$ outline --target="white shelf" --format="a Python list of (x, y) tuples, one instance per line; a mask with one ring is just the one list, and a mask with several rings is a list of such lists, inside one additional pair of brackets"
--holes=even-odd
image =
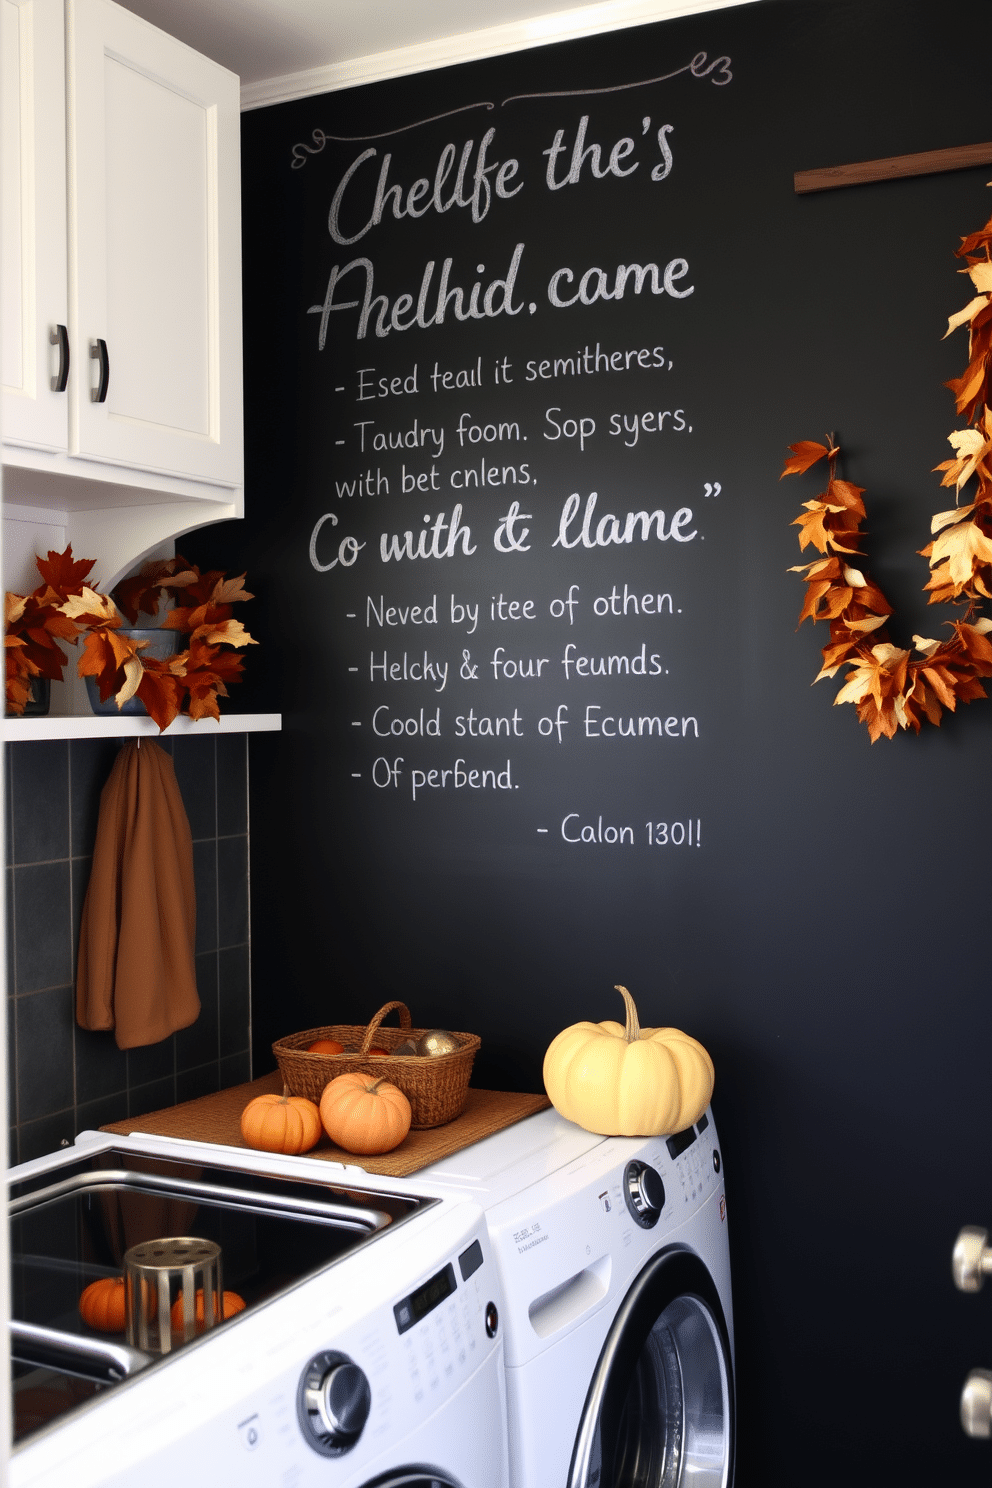
[[(151, 718), (143, 715), (107, 716), (82, 716), (4, 717), (0, 731), (0, 739), (9, 743), (31, 741), (134, 737), (147, 735), (159, 738), (159, 730)], [(265, 732), (282, 730), (281, 714), (233, 714), (222, 714), (219, 722), (212, 719), (194, 721), (182, 714), (163, 732), (167, 736)]]

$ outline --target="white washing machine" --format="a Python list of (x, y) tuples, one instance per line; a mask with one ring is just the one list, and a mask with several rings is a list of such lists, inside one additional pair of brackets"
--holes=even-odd
[(417, 1175), (423, 1190), (471, 1196), (484, 1208), (503, 1289), (510, 1488), (732, 1488), (735, 1439), (734, 1351), (727, 1221), (721, 1156), (710, 1111), (681, 1135), (648, 1139), (603, 1138), (584, 1131), (552, 1111), (543, 1112)]

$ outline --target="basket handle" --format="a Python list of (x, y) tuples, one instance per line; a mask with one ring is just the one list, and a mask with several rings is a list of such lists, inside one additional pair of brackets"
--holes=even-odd
[(407, 1006), (402, 1001), (391, 1001), (378, 1010), (368, 1025), (362, 1040), (358, 1053), (365, 1055), (370, 1048), (375, 1034), (385, 1017), (394, 1009), (399, 1009), (399, 1021), (401, 1029), (410, 1030), (412, 1026), (411, 1015)]

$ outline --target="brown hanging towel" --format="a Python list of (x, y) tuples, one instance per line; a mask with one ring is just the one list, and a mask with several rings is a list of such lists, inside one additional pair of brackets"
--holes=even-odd
[(76, 1003), (78, 1024), (90, 1030), (113, 1030), (121, 1050), (154, 1043), (195, 1022), (200, 1010), (195, 973), (195, 900), (191, 834), (170, 755), (151, 741), (129, 743), (120, 749), (102, 794), (90, 881), (83, 910), (77, 968)]

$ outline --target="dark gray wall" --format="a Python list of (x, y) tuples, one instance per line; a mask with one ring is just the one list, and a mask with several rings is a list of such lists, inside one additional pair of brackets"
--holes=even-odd
[[(794, 627), (803, 598), (794, 517), (817, 482), (777, 482), (787, 444), (839, 431), (848, 479), (868, 488), (869, 568), (898, 608), (893, 637), (942, 634), (922, 592), (931, 514), (951, 503), (933, 473), (958, 422), (943, 382), (964, 367), (965, 335), (941, 342), (948, 316), (971, 297), (952, 250), (989, 215), (988, 168), (796, 198), (793, 171), (992, 139), (988, 87), (962, 50), (962, 17), (941, 1), (770, 0), (248, 113), (244, 119), (247, 520), (183, 544), (200, 563), (247, 570), (257, 639), (244, 701), (283, 711), (285, 728), (252, 753), (257, 1059), (270, 1061), (270, 1039), (320, 1022), (359, 1022), (390, 997), (404, 997), (420, 1022), (479, 1032), (478, 1085), (540, 1089), (542, 1055), (554, 1032), (578, 1019), (616, 1016), (615, 981), (635, 991), (644, 1023), (684, 1026), (712, 1051), (735, 1280), (742, 1488), (987, 1484), (990, 1453), (961, 1435), (956, 1400), (969, 1367), (992, 1363), (989, 1299), (954, 1293), (948, 1260), (959, 1224), (992, 1221), (988, 859), (992, 702), (976, 702), (925, 733), (871, 746), (852, 709), (830, 706), (838, 683), (811, 685), (826, 636)], [(658, 586), (685, 596), (678, 633), (627, 621), (628, 647), (604, 643), (587, 607), (575, 638), (588, 653), (657, 643), (673, 673), (655, 692), (624, 678), (609, 701), (699, 716), (699, 742), (543, 742), (535, 718), (607, 699), (563, 676), (548, 603), (574, 580), (587, 598), (624, 585), (629, 561), (550, 545), (564, 500), (595, 489), (603, 512), (690, 503), (706, 541), (654, 547)], [(393, 152), (391, 182), (433, 178), (442, 147), (494, 126), (493, 159), (520, 158), (527, 189), (474, 225), (465, 211), (383, 223), (349, 248), (330, 241), (327, 214), (340, 176), (366, 146), (381, 152), (349, 203), (351, 233), (370, 207), (381, 153)], [(367, 252), (379, 294), (416, 293), (425, 263), (455, 257), (455, 283), (504, 272), (517, 241), (526, 243), (517, 295), (535, 314), (356, 338), (356, 310), (336, 312), (322, 352), (316, 314), (334, 266)], [(478, 555), (416, 565), (380, 564), (378, 541), (452, 505), (459, 415), (495, 415), (519, 420), (538, 486), (466, 493)], [(546, 193), (541, 151), (585, 112), (598, 142), (642, 135), (641, 115), (674, 123), (675, 169), (653, 196), (648, 172)], [(412, 795), (370, 779), (374, 755), (403, 754), (406, 766), (504, 763), (508, 748), (456, 737), (454, 715), (522, 711), (528, 736), (513, 744), (514, 796)], [(445, 696), (370, 672), (370, 650), (419, 653), (422, 636), (368, 625), (367, 596), (416, 604), (435, 591), (483, 602), (483, 622), (470, 640), (439, 624), (428, 645), (453, 666)], [(545, 292), (552, 269), (672, 258), (690, 261), (694, 295), (553, 310)], [(459, 678), (463, 646), (484, 663), (496, 645), (520, 644), (484, 613), (497, 592), (540, 601), (540, 654), (556, 659), (544, 691)], [(649, 375), (528, 385), (519, 367), (601, 342), (605, 348), (664, 345), (672, 359), (670, 402), (655, 402)], [(447, 432), (439, 496), (403, 494), (407, 449), (361, 457), (356, 421), (399, 432), (414, 419)], [(602, 432), (610, 411), (691, 408), (692, 442), (622, 450)], [(307, 557), (313, 524), (330, 510), (365, 547), (354, 568), (315, 573)], [(636, 824), (637, 846), (576, 848), (552, 831), (568, 810)], [(655, 852), (642, 838), (646, 818), (702, 817), (704, 846), (685, 858)], [(545, 407), (596, 414), (601, 434), (583, 455), (543, 441)], [(442, 738), (376, 741), (371, 718), (383, 702), (403, 718), (442, 706)], [(490, 536), (511, 495), (530, 497), (531, 553), (497, 557)], [(358, 368), (402, 378), (418, 361), (421, 391), (377, 406), (356, 403)], [(732, 57), (733, 82), (719, 87), (688, 75), (628, 93), (627, 83), (666, 76), (700, 53)], [(484, 390), (434, 395), (429, 370), (470, 366), (479, 354), (489, 372)], [(334, 485), (381, 464), (391, 492), (337, 497)], [(292, 150), (317, 130), (342, 138), (292, 170)], [(518, 373), (504, 398), (490, 374), (505, 353)], [(362, 294), (357, 270), (339, 298)]]
[(111, 1033), (85, 1031), (75, 1024), (73, 984), (79, 922), (88, 881), (101, 792), (122, 740), (20, 743), (7, 746), (7, 816), (8, 1008), (10, 1091), (10, 1162), (24, 1161), (71, 1141), (78, 1131), (182, 1102), (250, 1078), (250, 1023), (248, 872), (247, 737), (229, 735), (160, 740), (172, 756), (193, 836), (197, 907), (196, 972), (202, 1007), (198, 1022), (156, 1045), (120, 1052)]

